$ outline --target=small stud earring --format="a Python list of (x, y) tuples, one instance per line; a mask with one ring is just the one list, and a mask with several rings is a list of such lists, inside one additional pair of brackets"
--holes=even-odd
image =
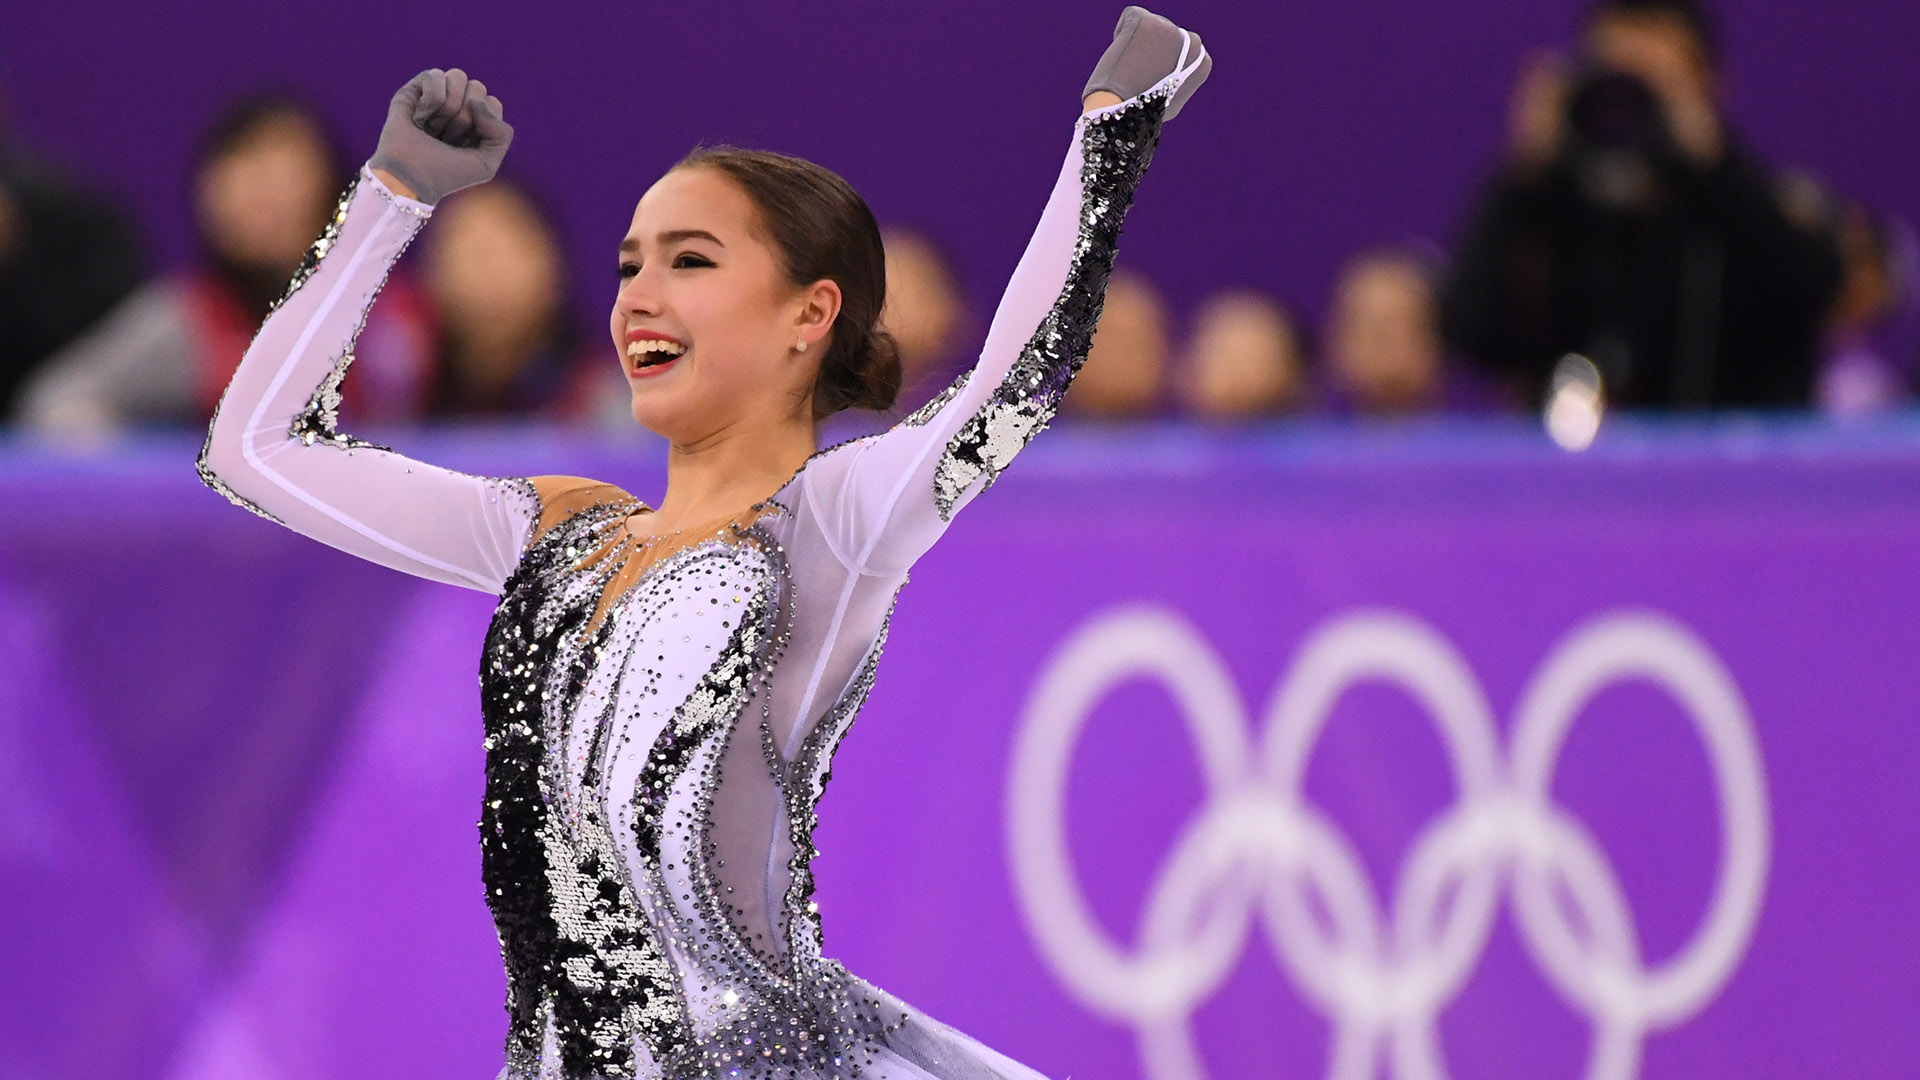
[(798, 351), (805, 352), (808, 347), (808, 342), (804, 339), (799, 339), (797, 342), (796, 347)]

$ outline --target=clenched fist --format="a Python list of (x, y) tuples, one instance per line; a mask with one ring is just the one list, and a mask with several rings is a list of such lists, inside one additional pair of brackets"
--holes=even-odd
[(488, 94), (483, 83), (457, 68), (446, 70), (435, 68), (420, 73), (401, 87), (391, 100), (387, 118), (369, 167), (383, 169), (412, 189), (417, 200), (433, 204), (455, 191), (487, 181), (495, 175), (513, 136), (513, 128), (503, 120), (500, 100)]
[(1194, 91), (1205, 81), (1211, 71), (1212, 59), (1204, 48), (1199, 35), (1185, 30), (1167, 19), (1138, 6), (1124, 7), (1112, 40), (1083, 89), (1083, 101), (1100, 92), (1112, 93), (1118, 101), (1131, 98), (1149, 89), (1179, 68), (1189, 73), (1168, 102), (1163, 112), (1162, 121), (1171, 121)]

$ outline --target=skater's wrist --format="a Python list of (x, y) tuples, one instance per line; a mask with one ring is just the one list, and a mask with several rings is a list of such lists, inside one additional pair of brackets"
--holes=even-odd
[(410, 187), (385, 168), (369, 166), (369, 172), (379, 180), (390, 192), (403, 198), (419, 201), (417, 193)]

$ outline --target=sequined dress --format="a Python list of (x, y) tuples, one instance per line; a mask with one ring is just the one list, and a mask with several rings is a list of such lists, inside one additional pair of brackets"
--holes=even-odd
[(762, 505), (667, 549), (639, 541), (628, 520), (646, 508), (627, 492), (594, 481), (473, 476), (428, 465), (337, 431), (336, 408), (356, 337), (388, 273), (433, 209), (395, 194), (363, 167), (283, 298), (258, 332), (223, 399), (198, 462), (202, 480), (244, 507), (343, 550), (410, 573), (500, 596), (484, 645), (480, 680), (487, 758), (481, 825), (484, 883), (508, 976), (505, 1078), (718, 1077), (907, 1080), (1038, 1080), (1040, 1075), (912, 1008), (824, 957), (810, 866), (815, 812), (835, 749), (870, 689), (897, 590), (950, 521), (1048, 421), (1089, 347), (1125, 212), (1156, 145), (1177, 73), (1139, 96), (1079, 118), (1055, 187), (993, 318), (978, 364), (898, 426), (818, 452)]

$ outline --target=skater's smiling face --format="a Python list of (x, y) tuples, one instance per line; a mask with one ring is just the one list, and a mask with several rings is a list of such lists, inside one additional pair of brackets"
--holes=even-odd
[(811, 422), (810, 405), (822, 357), (827, 355), (842, 296), (840, 286), (828, 278), (795, 284), (756, 204), (739, 183), (717, 168), (686, 164), (669, 171), (641, 197), (619, 252), (619, 285), (609, 327), (631, 388), (633, 415), (641, 425), (679, 444), (693, 444), (766, 423)]

